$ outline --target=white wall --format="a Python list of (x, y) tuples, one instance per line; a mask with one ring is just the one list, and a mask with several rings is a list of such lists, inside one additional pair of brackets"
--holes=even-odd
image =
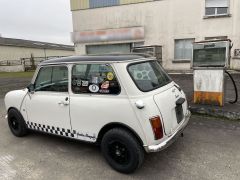
[[(231, 17), (211, 18), (207, 19), (204, 18), (205, 6), (205, 0), (161, 0), (163, 1), (158, 1), (143, 3), (110, 7), (85, 10), (73, 11), (73, 30), (77, 32), (82, 31), (102, 29), (120, 28), (125, 27), (143, 26), (145, 29), (145, 45), (163, 45), (163, 64), (166, 69), (189, 69), (189, 63), (171, 63), (174, 58), (174, 39), (195, 38), (196, 41), (204, 40), (205, 37), (222, 36), (227, 36), (233, 40), (236, 49), (240, 48), (240, 11), (239, 13), (240, 6), (240, 2), (235, 0), (230, 0), (230, 12), (233, 16)], [(85, 53), (85, 44), (77, 44), (76, 49), (76, 53), (81, 54)]]
[(44, 49), (28, 48), (22, 47), (4, 46), (0, 46), (0, 61), (5, 60), (20, 60), (20, 58), (30, 58), (32, 53), (34, 57), (45, 57), (45, 53), (46, 51), (46, 56), (68, 56), (73, 55), (76, 53), (73, 51), (58, 50), (46, 49), (44, 53)]

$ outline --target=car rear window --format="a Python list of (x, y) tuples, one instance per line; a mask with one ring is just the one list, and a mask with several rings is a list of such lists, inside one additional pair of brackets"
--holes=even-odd
[(158, 61), (146, 61), (148, 62), (143, 62), (135, 63), (128, 65), (128, 71), (129, 73), (136, 85), (141, 91), (146, 92), (151, 91), (153, 90), (164, 86), (171, 82), (172, 82), (171, 78), (169, 77), (162, 67)]

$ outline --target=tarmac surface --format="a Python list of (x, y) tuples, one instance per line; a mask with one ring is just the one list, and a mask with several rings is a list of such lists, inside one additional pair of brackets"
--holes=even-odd
[(84, 179), (154, 179), (177, 180), (181, 179), (186, 180), (202, 180), (206, 179), (217, 180), (240, 180), (240, 121), (235, 121), (223, 120), (201, 116), (192, 116), (188, 127), (185, 129), (183, 138), (179, 137), (176, 142), (162, 152), (147, 154), (142, 167), (132, 174), (128, 175), (121, 174), (111, 169), (102, 157), (99, 147), (81, 142), (35, 132), (31, 132), (26, 137), (18, 138), (12, 135), (4, 118), (5, 112), (2, 99), (0, 99), (0, 125), (1, 129), (0, 134), (0, 180), (45, 179), (57, 179), (61, 180)]
[[(193, 115), (188, 126), (185, 131), (183, 138), (179, 137), (176, 142), (164, 151), (157, 153), (153, 153), (146, 155), (145, 160), (142, 167), (133, 174), (125, 175), (119, 173), (111, 169), (105, 161), (101, 154), (99, 147), (81, 142), (66, 139), (41, 133), (31, 132), (28, 136), (21, 138), (14, 137), (11, 133), (4, 117), (6, 112), (4, 107), (3, 98), (6, 91), (23, 88), (30, 82), (30, 78), (0, 78), (0, 176), (0, 180), (11, 179), (57, 179), (61, 180), (82, 179), (166, 179), (177, 180), (181, 179), (186, 180), (198, 179), (221, 180), (240, 180), (240, 121), (233, 121), (199, 115)], [(172, 78), (180, 85), (187, 94), (189, 102), (191, 102), (193, 89), (192, 80), (192, 75), (176, 75), (171, 74)], [(230, 100), (233, 97), (231, 83), (228, 87), (227, 95)], [(235, 79), (239, 82), (240, 78), (237, 74)], [(239, 107), (237, 103), (235, 108)]]

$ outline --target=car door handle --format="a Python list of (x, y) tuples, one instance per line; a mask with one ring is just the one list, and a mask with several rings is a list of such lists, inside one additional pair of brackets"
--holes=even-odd
[(176, 105), (182, 105), (185, 101), (185, 99), (184, 98), (180, 98), (176, 101)]
[(61, 101), (57, 103), (60, 105), (65, 105), (66, 106), (70, 104), (67, 102)]

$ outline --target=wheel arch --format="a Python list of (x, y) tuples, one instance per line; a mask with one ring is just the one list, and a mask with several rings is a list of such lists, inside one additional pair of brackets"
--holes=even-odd
[(13, 109), (17, 111), (17, 112), (21, 117), (24, 121), (26, 124), (26, 121), (23, 116), (22, 113), (17, 109), (19, 108), (13, 107), (9, 107), (7, 111), (8, 114), (9, 112), (9, 111)]
[(9, 107), (7, 111), (8, 112), (12, 109), (13, 109), (19, 112), (20, 114), (20, 111), (15, 107)]
[[(21, 113), (19, 109), (13, 106), (11, 107), (9, 107), (7, 111), (8, 114), (10, 110), (14, 109), (15, 110), (23, 117), (22, 113)], [(23, 118), (23, 119), (24, 119), (25, 118)]]
[(137, 140), (140, 144), (140, 145), (144, 145), (143, 141), (142, 140), (139, 135), (135, 132), (135, 130), (127, 125), (119, 122), (113, 122), (115, 123), (111, 123), (107, 124), (101, 128), (101, 129), (98, 134), (97, 140), (97, 144), (100, 144), (105, 133), (114, 128), (121, 128), (126, 130), (130, 132)]

